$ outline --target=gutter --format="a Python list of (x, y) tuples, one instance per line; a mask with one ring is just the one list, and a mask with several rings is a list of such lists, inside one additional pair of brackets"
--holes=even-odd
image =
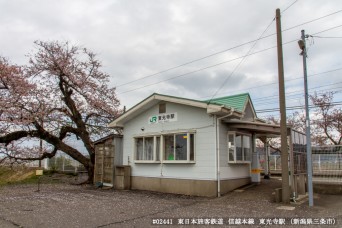
[(217, 197), (221, 197), (220, 186), (220, 179), (221, 181), (220, 174), (220, 137), (219, 132), (220, 134), (219, 128), (219, 124), (221, 119), (228, 117), (233, 115), (234, 111), (234, 108), (232, 108), (229, 114), (226, 115), (218, 118), (216, 114), (216, 154), (217, 176)]

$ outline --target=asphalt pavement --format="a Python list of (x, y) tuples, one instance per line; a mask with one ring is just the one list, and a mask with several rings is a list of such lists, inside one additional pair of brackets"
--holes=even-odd
[(19, 227), (83, 227), (197, 227), (205, 226), (210, 227), (342, 227), (342, 195), (314, 194), (314, 207), (309, 207), (307, 200), (286, 205), (274, 201), (273, 189), (281, 187), (281, 182), (276, 177), (269, 180), (262, 180), (261, 184), (256, 186), (231, 192), (219, 198), (198, 197), (131, 190), (127, 191), (121, 191), (110, 189), (96, 189), (92, 186), (84, 186), (65, 184), (41, 184), (39, 193), (35, 184), (5, 186), (0, 188), (0, 227), (4, 228)]

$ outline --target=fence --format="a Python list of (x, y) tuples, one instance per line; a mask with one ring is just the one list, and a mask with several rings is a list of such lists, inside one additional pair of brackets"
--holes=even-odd
[[(323, 147), (313, 147), (312, 149), (313, 179), (315, 181), (322, 181), (335, 182), (342, 183), (342, 146), (325, 146)], [(281, 174), (281, 155), (269, 155), (269, 167), (271, 174)], [(259, 155), (260, 163), (262, 169), (265, 169), (266, 163), (265, 155)]]
[(45, 167), (46, 169), (58, 171), (62, 172), (75, 173), (82, 172), (86, 171), (83, 165), (69, 156), (65, 154), (59, 154), (52, 158), (47, 160), (47, 167)]

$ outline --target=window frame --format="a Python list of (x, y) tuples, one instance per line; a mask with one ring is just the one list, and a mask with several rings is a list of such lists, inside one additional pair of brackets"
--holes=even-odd
[[(164, 134), (161, 135), (162, 149), (161, 151), (162, 155), (162, 163), (196, 163), (196, 141), (195, 132), (174, 132), (170, 133)], [(187, 159), (185, 160), (171, 160), (165, 159), (165, 150), (166, 152), (164, 145), (165, 142), (164, 137), (168, 135), (173, 135), (174, 140), (173, 141), (174, 144), (173, 149), (174, 159), (176, 155), (176, 135), (180, 135), (182, 134), (187, 134), (187, 143), (186, 141), (187, 149), (186, 153)], [(193, 160), (189, 160), (191, 159), (191, 135), (193, 135)]]
[[(143, 135), (133, 137), (134, 155), (134, 163), (166, 163), (164, 164), (173, 163), (196, 163), (196, 131), (182, 131), (180, 132), (172, 132)], [(165, 157), (166, 148), (165, 147), (165, 136), (172, 135), (173, 137), (173, 156), (175, 159), (176, 147), (176, 135), (181, 135), (186, 133), (187, 139), (186, 143), (187, 147), (186, 155), (187, 159), (185, 160), (167, 160)], [(143, 152), (144, 150), (145, 142), (145, 138), (149, 138), (153, 137), (153, 160), (137, 160), (137, 148), (136, 143), (138, 139), (143, 139), (142, 146), (143, 144)], [(158, 145), (157, 141), (159, 137), (159, 155), (158, 152)], [(190, 160), (192, 156), (194, 160)], [(156, 159), (159, 158), (159, 160)]]
[[(161, 141), (159, 141), (159, 156), (157, 156), (157, 138), (161, 139), (160, 135), (145, 135), (143, 136), (137, 136), (133, 138), (134, 144), (133, 142), (134, 148), (134, 163), (161, 163), (160, 157), (161, 145)], [(136, 143), (138, 139), (143, 139), (142, 145), (143, 147), (143, 155), (142, 155), (144, 158), (144, 153), (146, 153), (145, 148), (145, 138), (153, 138), (153, 153), (152, 160), (138, 160), (137, 157), (137, 148)], [(159, 158), (159, 160), (156, 159)]]
[[(227, 159), (229, 164), (251, 164), (252, 154), (252, 147), (253, 143), (252, 142), (252, 135), (247, 133), (232, 131), (228, 131), (227, 136), (227, 147), (228, 159)], [(236, 143), (237, 145), (236, 139), (237, 133), (240, 137), (241, 135), (241, 151), (242, 159), (244, 160), (237, 160), (237, 154)], [(250, 160), (246, 160), (244, 150), (244, 136), (247, 136), (249, 139), (249, 150), (250, 148), (249, 154), (249, 158), (248, 157), (246, 158)], [(230, 160), (230, 153), (232, 148), (233, 150), (233, 154), (234, 160)], [(232, 145), (229, 138), (231, 137), (229, 136), (233, 136), (234, 145)]]

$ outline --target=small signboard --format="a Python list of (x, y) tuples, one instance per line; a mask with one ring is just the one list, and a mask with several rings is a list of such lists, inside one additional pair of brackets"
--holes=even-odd
[(38, 188), (37, 192), (40, 192), (40, 176), (44, 175), (43, 174), (43, 170), (38, 170), (40, 169), (36, 170), (36, 176), (38, 176), (38, 181), (37, 185), (38, 183)]
[(261, 169), (252, 169), (251, 172), (253, 174), (260, 174), (261, 173)]
[(153, 115), (155, 116), (150, 116), (149, 119), (148, 123), (151, 124), (163, 123), (168, 122), (173, 122), (177, 121), (177, 113), (162, 113), (164, 114)]
[(42, 176), (43, 174), (43, 170), (36, 170), (36, 176)]

